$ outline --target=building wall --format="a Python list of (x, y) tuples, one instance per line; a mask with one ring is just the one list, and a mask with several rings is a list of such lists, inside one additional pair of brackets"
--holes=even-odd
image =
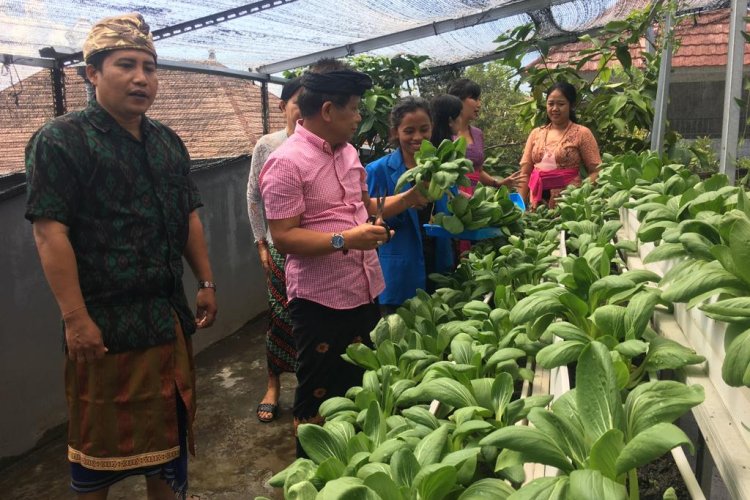
[[(722, 118), (724, 101), (724, 75), (706, 74), (703, 79), (683, 79), (683, 81), (673, 81), (670, 85), (668, 110), (667, 115), (670, 122), (670, 128), (677, 131), (684, 137), (690, 139), (707, 136), (716, 139), (720, 139), (722, 131)], [(744, 125), (747, 117), (747, 105), (741, 111), (741, 130), (746, 137), (750, 136), (750, 129)], [(743, 99), (748, 102), (748, 92), (743, 89)]]
[[(0, 312), (0, 394), (0, 461), (23, 453), (38, 444), (45, 432), (65, 422), (66, 414), (63, 389), (63, 359), (61, 326), (59, 312), (43, 275), (33, 240), (31, 225), (23, 219), (25, 199), (23, 192), (0, 197), (0, 225), (3, 229), (0, 250), (0, 274), (4, 281)], [(200, 189), (205, 206), (200, 210), (218, 289), (219, 315), (214, 326), (193, 336), (196, 352), (234, 332), (248, 321), (267, 309), (265, 283), (250, 231), (246, 207), (246, 187), (249, 159), (245, 158), (232, 163), (195, 171), (194, 177)], [(186, 264), (185, 284), (189, 301), (193, 304), (196, 281)]]

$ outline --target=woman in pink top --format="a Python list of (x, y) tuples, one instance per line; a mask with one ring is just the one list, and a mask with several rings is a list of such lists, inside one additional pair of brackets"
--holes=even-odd
[(481, 89), (477, 83), (469, 79), (463, 78), (457, 80), (450, 85), (448, 92), (462, 101), (462, 110), (456, 122), (456, 131), (455, 138), (464, 137), (467, 142), (466, 158), (472, 161), (475, 171), (466, 175), (472, 182), (472, 186), (459, 188), (463, 191), (472, 195), (476, 186), (480, 182), (486, 186), (498, 187), (505, 184), (510, 188), (516, 187), (516, 182), (520, 182), (521, 173), (517, 172), (503, 179), (496, 179), (482, 169), (485, 158), (484, 149), (484, 138), (482, 130), (470, 124), (478, 118), (481, 107)]
[(547, 92), (547, 111), (548, 121), (546, 125), (533, 129), (528, 138), (520, 164), (522, 174), (529, 176), (529, 183), (518, 190), (534, 209), (543, 201), (553, 208), (560, 191), (569, 184), (581, 184), (580, 168), (583, 164), (592, 182), (596, 180), (601, 159), (595, 138), (588, 128), (578, 124), (574, 108), (577, 96), (575, 87), (566, 82), (557, 82)]

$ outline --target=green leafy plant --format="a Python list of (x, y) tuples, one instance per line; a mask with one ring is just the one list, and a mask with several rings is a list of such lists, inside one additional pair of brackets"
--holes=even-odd
[[(553, 67), (546, 62), (551, 48), (546, 41), (537, 36), (533, 24), (521, 25), (497, 38), (498, 50), (504, 54), (503, 64), (515, 68), (520, 78), (517, 85), (527, 84), (531, 89), (531, 97), (519, 106), (520, 121), (527, 131), (545, 121), (544, 91), (557, 81), (567, 81), (578, 89), (580, 101), (575, 108), (582, 124), (589, 125), (600, 143), (611, 153), (621, 153), (629, 150), (642, 151), (648, 147), (648, 132), (652, 124), (654, 113), (652, 103), (655, 97), (660, 56), (641, 50), (637, 54), (643, 65), (634, 64), (630, 47), (640, 47), (640, 40), (663, 12), (662, 2), (657, 2), (650, 8), (631, 12), (627, 19), (608, 22), (595, 36), (585, 35), (579, 39), (589, 47), (579, 52), (579, 57), (567, 64), (562, 63)], [(594, 77), (582, 75), (581, 69), (587, 62), (597, 62)], [(540, 53), (540, 61), (531, 65), (523, 65), (524, 55), (533, 52)], [(663, 44), (663, 39), (657, 42), (656, 54), (660, 54), (659, 46)]]
[(509, 197), (509, 192), (506, 186), (497, 189), (480, 185), (475, 190), (470, 199), (463, 196), (455, 196), (448, 203), (449, 214), (437, 213), (433, 219), (433, 223), (440, 225), (453, 234), (457, 234), (466, 230), (470, 231), (486, 227), (502, 227), (506, 236), (522, 233), (522, 226), (518, 223), (523, 213), (513, 202)]
[(467, 186), (471, 183), (466, 174), (473, 171), (473, 166), (471, 161), (465, 158), (467, 144), (465, 138), (461, 137), (453, 141), (446, 139), (436, 148), (428, 141), (424, 140), (419, 150), (415, 154), (416, 166), (405, 171), (399, 178), (394, 191), (399, 192), (408, 184), (416, 185), (429, 200), (434, 201), (439, 199), (455, 185)]
[(562, 472), (562, 476), (536, 479), (523, 487), (512, 498), (541, 500), (557, 498), (633, 500), (639, 498), (636, 469), (663, 455), (676, 446), (685, 445), (693, 449), (689, 438), (671, 422), (704, 400), (703, 389), (699, 385), (689, 386), (673, 381), (656, 381), (639, 385), (622, 401), (618, 378), (608, 347), (594, 340), (581, 351), (577, 366), (577, 386), (554, 402), (550, 411), (537, 407), (530, 411), (528, 418), (533, 427), (498, 429), (481, 440), (479, 444), (518, 451), (521, 461), (539, 463), (556, 467)]

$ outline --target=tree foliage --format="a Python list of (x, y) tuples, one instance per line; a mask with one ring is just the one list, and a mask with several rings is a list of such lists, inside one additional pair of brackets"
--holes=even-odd
[(485, 64), (470, 67), (466, 69), (464, 76), (476, 82), (482, 89), (481, 100), (482, 106), (480, 114), (475, 125), (483, 130), (485, 139), (485, 157), (497, 158), (499, 162), (518, 166), (527, 134), (517, 122), (519, 114), (517, 105), (527, 100), (528, 95), (520, 91), (513, 80), (514, 70), (500, 62), (496, 61)]
[[(502, 61), (515, 69), (520, 78), (517, 85), (528, 85), (531, 90), (530, 98), (519, 106), (520, 117), (526, 131), (545, 122), (545, 92), (554, 82), (567, 81), (577, 88), (579, 95), (577, 110), (579, 121), (591, 129), (601, 146), (613, 154), (630, 150), (641, 151), (649, 148), (649, 134), (653, 119), (661, 49), (667, 36), (673, 36), (662, 29), (653, 54), (638, 48), (635, 61), (633, 55), (634, 47), (641, 47), (641, 39), (645, 36), (647, 29), (663, 17), (665, 10), (675, 7), (659, 2), (646, 9), (635, 10), (624, 20), (610, 21), (595, 35), (583, 35), (579, 40), (588, 43), (588, 48), (581, 50), (572, 61), (555, 66), (548, 64), (549, 44), (536, 35), (534, 24), (521, 25), (495, 40), (501, 45), (497, 49), (505, 53)], [(537, 51), (541, 57), (535, 64), (524, 66), (521, 62), (525, 55)], [(588, 62), (595, 62), (597, 70), (593, 77), (582, 73), (581, 68)]]
[[(373, 88), (366, 91), (362, 99), (360, 110), (362, 120), (351, 142), (358, 150), (364, 162), (372, 161), (386, 154), (389, 147), (389, 120), (391, 109), (403, 91), (412, 93), (408, 81), (418, 77), (421, 70), (419, 65), (429, 58), (425, 56), (401, 55), (391, 58), (380, 56), (361, 55), (349, 58), (345, 61), (354, 69), (367, 74), (372, 78)], [(283, 73), (285, 77), (290, 78), (302, 75), (306, 68), (301, 68)]]
[[(393, 58), (378, 56), (363, 55), (354, 57), (348, 60), (349, 64), (355, 69), (369, 75), (373, 81), (373, 87), (364, 94), (361, 108), (362, 120), (356, 132), (352, 143), (360, 152), (360, 157), (366, 156), (366, 161), (372, 161), (386, 154), (389, 145), (388, 141), (390, 128), (389, 120), (391, 110), (403, 90), (410, 93), (411, 89), (407, 85), (407, 81), (415, 79), (420, 73), (420, 64), (429, 58), (425, 56), (400, 55)], [(369, 152), (365, 155), (362, 149), (365, 145), (369, 147)]]

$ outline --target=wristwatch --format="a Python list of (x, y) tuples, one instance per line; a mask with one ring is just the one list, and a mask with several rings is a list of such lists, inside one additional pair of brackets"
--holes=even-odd
[(334, 233), (332, 236), (331, 241), (331, 245), (334, 249), (339, 250), (343, 250), (344, 248), (345, 243), (344, 236), (340, 233)]
[(216, 283), (211, 281), (199, 281), (198, 284), (199, 289), (212, 288), (215, 292), (216, 290)]

